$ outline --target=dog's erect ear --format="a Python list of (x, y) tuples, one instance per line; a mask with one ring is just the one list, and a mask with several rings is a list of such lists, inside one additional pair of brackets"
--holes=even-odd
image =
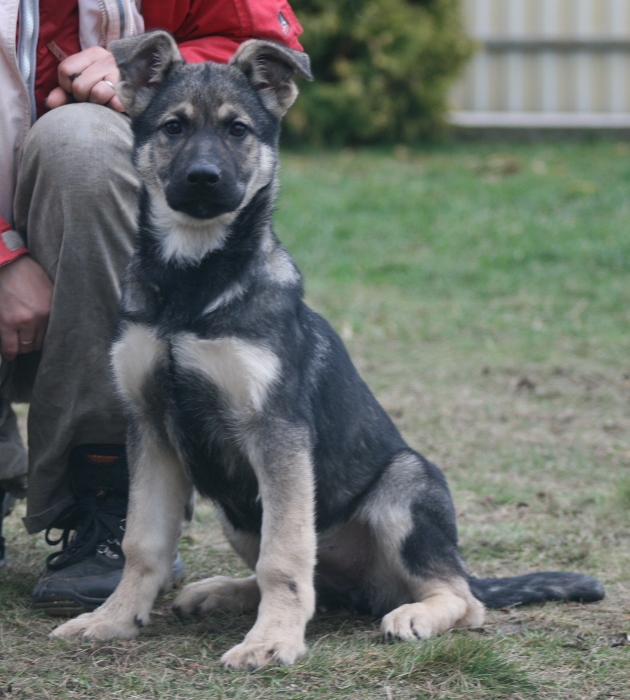
[(298, 90), (292, 79), (293, 75), (297, 73), (308, 80), (313, 80), (310, 68), (309, 56), (303, 52), (293, 50), (275, 42), (253, 39), (242, 43), (229, 63), (242, 70), (254, 88), (258, 92), (263, 103), (267, 109), (279, 118), (283, 116), (296, 99)]
[(133, 117), (143, 112), (149, 104), (159, 86), (163, 81), (170, 67), (176, 62), (183, 60), (176, 43), (171, 35), (163, 31), (157, 31), (134, 37), (113, 41), (110, 46), (120, 71), (120, 81), (115, 90), (129, 116)]

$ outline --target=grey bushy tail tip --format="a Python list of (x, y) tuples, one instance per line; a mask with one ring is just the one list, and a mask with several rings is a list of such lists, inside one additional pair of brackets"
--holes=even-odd
[(529, 604), (542, 603), (548, 601), (570, 601), (587, 603), (601, 600), (605, 594), (604, 586), (600, 581), (587, 575), (562, 572), (540, 572), (520, 576), (494, 579), (483, 579), (471, 578), (469, 582), (473, 595), (489, 608), (501, 608), (519, 604)]

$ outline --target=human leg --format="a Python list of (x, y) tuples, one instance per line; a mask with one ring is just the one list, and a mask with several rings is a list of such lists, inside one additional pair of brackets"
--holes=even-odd
[[(49, 559), (48, 568), (34, 590), (33, 604), (51, 614), (69, 614), (96, 607), (112, 592), (119, 581), (124, 560), (120, 546), (126, 513), (127, 470), (124, 449), (126, 427), (121, 405), (110, 374), (109, 350), (115, 327), (119, 297), (119, 278), (132, 253), (139, 186), (131, 160), (132, 138), (127, 117), (102, 107), (84, 103), (55, 109), (34, 124), (22, 153), (16, 199), (16, 227), (26, 240), (31, 254), (53, 280), (54, 290), (47, 334), (32, 384), (29, 418), (29, 487), (26, 526), (30, 533), (55, 526), (64, 530), (64, 552)], [(15, 372), (18, 376), (26, 355), (19, 356)], [(176, 573), (182, 574), (179, 560)]]
[(29, 494), (26, 522), (29, 533), (48, 527), (73, 500), (66, 472), (68, 456), (74, 446), (82, 444), (125, 444), (125, 425), (120, 403), (115, 392), (109, 371), (109, 347), (114, 330), (119, 296), (119, 277), (131, 254), (136, 225), (138, 182), (131, 161), (132, 137), (127, 117), (93, 104), (75, 104), (51, 111), (35, 124), (24, 147), (19, 173), (15, 207), (16, 227), (26, 240), (32, 257), (43, 267), (55, 284), (47, 335), (32, 389), (29, 417)]

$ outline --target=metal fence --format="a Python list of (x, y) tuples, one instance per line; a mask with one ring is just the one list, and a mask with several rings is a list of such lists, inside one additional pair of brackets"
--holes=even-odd
[(452, 122), (472, 126), (559, 126), (630, 127), (630, 0), (463, 0), (462, 4), (469, 33), (479, 44), (479, 49), (452, 95)]

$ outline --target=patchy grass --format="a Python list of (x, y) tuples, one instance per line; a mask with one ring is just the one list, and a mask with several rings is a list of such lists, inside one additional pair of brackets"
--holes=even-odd
[[(304, 270), (308, 300), (331, 320), (345, 340), (359, 368), (412, 445), (443, 467), (451, 485), (458, 513), (462, 547), (473, 572), (486, 577), (560, 568), (594, 574), (606, 582), (608, 594), (604, 602), (589, 606), (555, 604), (490, 612), (483, 629), (453, 632), (426, 644), (381, 644), (376, 620), (349, 614), (320, 614), (308, 627), (309, 655), (291, 668), (268, 668), (252, 674), (226, 672), (217, 664), (221, 653), (242, 638), (253, 616), (219, 616), (195, 622), (180, 622), (168, 612), (172, 594), (160, 601), (153, 623), (136, 641), (74, 646), (45, 638), (54, 623), (30, 610), (27, 601), (49, 549), (39, 537), (25, 536), (15, 515), (6, 521), (10, 564), (0, 575), (0, 698), (170, 698), (401, 699), (519, 698), (553, 700), (628, 698), (630, 611), (630, 364), (630, 149), (626, 144), (596, 143), (576, 146), (454, 146), (441, 149), (285, 154), (277, 230)], [(213, 574), (246, 573), (224, 542), (209, 508), (202, 504), (180, 546), (190, 580)]]

